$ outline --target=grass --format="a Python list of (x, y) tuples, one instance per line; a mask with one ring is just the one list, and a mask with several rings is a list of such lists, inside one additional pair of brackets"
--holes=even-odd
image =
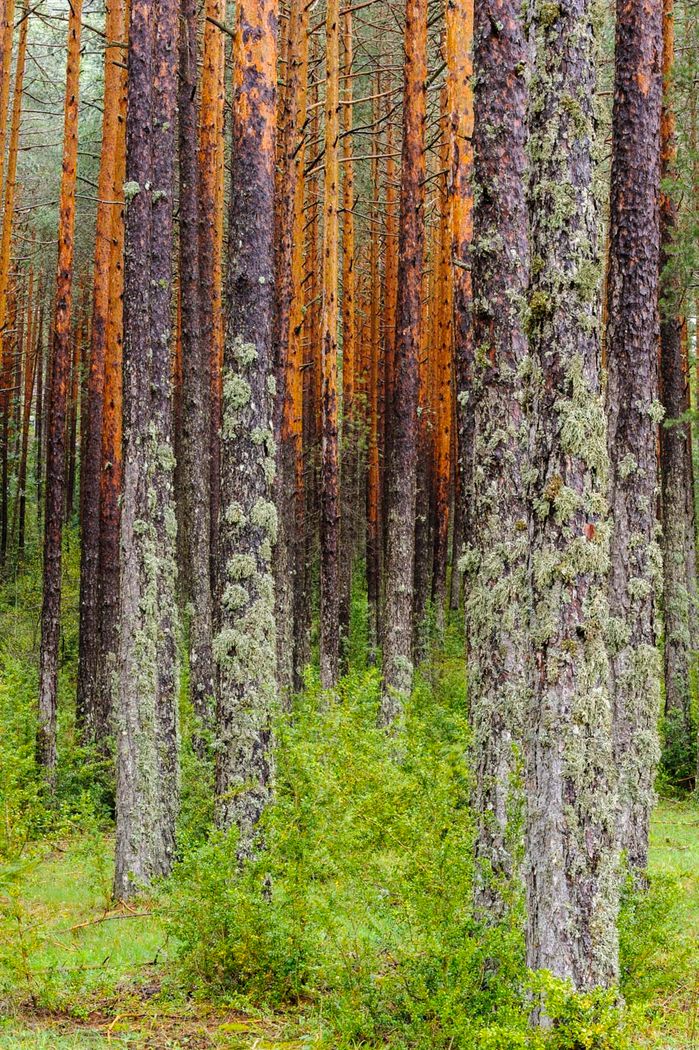
[(142, 900), (129, 907), (114, 907), (111, 898), (113, 840), (110, 836), (93, 832), (75, 835), (64, 841), (35, 847), (22, 861), (8, 866), (0, 873), (0, 1049), (28, 1050), (118, 1047), (149, 1048), (241, 1048), (301, 1050), (314, 1044), (292, 1036), (299, 1026), (284, 1018), (265, 1019), (231, 1009), (213, 1009), (205, 1004), (183, 1001), (167, 983), (169, 945), (153, 902)]
[[(223, 1008), (183, 998), (167, 976), (171, 948), (153, 903), (143, 900), (129, 907), (114, 908), (110, 899), (113, 842), (111, 836), (90, 829), (60, 842), (38, 844), (0, 873), (0, 1050), (89, 1050), (116, 1047), (161, 1050), (220, 1048), (224, 1050), (307, 1050), (321, 1043), (302, 1017), (267, 1016), (252, 1009)], [(646, 907), (657, 909), (657, 936), (641, 940), (626, 977), (626, 997), (636, 1025), (635, 1046), (659, 1050), (694, 1050), (699, 1047), (699, 807), (693, 802), (662, 801), (653, 822), (650, 871), (655, 889)]]

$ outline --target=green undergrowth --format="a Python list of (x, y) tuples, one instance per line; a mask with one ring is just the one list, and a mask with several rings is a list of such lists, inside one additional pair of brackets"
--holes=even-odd
[[(688, 1050), (699, 1045), (699, 809), (690, 798), (662, 801), (654, 818), (649, 890), (625, 895), (621, 924), (622, 1001), (611, 995), (575, 996), (557, 981), (525, 971), (519, 914), (500, 926), (482, 926), (472, 913), (472, 815), (462, 625), (453, 621), (442, 638), (431, 621), (427, 633), (435, 655), (420, 669), (401, 733), (391, 737), (375, 728), (380, 678), (366, 658), (366, 600), (355, 596), (348, 650), (350, 667), (333, 699), (321, 693), (314, 669), (309, 670), (303, 694), (277, 725), (277, 798), (264, 819), (265, 850), (241, 873), (235, 861), (235, 838), (212, 830), (212, 765), (196, 757), (188, 739), (192, 720), (186, 700), (186, 661), (183, 682), (183, 803), (177, 871), (149, 899), (116, 908), (111, 900), (113, 837), (109, 768), (78, 745), (72, 720), (77, 654), (77, 545), (71, 528), (66, 535), (59, 731), (60, 772), (58, 798), (49, 801), (33, 761), (40, 597), (38, 562), (0, 589), (0, 1048), (209, 1047), (303, 1050), (518, 1050)], [(530, 1031), (531, 1007), (541, 1001), (554, 1024), (547, 1032)]]

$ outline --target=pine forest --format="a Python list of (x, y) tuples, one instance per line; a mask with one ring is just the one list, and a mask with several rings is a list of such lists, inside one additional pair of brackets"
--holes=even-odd
[(0, 0), (0, 1050), (699, 1050), (699, 0)]

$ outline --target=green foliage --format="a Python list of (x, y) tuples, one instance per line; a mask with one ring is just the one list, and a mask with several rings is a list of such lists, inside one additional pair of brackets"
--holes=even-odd
[(218, 834), (183, 858), (167, 900), (168, 925), (180, 946), (180, 972), (184, 981), (224, 996), (237, 994), (278, 1005), (311, 999), (323, 1023), (349, 1046), (389, 1041), (392, 1046), (467, 1046), (475, 1018), (489, 1015), (497, 1001), (501, 1017), (522, 1022), (526, 1005), (515, 978), (522, 973), (521, 939), (515, 929), (479, 930), (472, 913), (472, 819), (468, 804), (470, 785), (465, 746), (468, 738), (463, 677), (456, 662), (433, 668), (420, 679), (407, 715), (405, 735), (395, 740), (376, 728), (379, 678), (375, 671), (355, 671), (342, 680), (339, 704), (328, 706), (317, 690), (301, 700), (293, 716), (279, 726), (277, 798), (265, 821), (266, 852), (240, 872), (237, 868), (235, 834)]
[(661, 728), (662, 740), (662, 755), (659, 773), (661, 785), (667, 793), (686, 792), (694, 783), (697, 766), (696, 730), (693, 725), (688, 727), (683, 712), (674, 710), (667, 713), (663, 719)]
[(74, 723), (75, 680), (77, 664), (77, 620), (79, 553), (74, 529), (68, 528), (64, 547), (63, 610), (59, 668), (59, 778), (55, 799), (47, 796), (41, 774), (35, 764), (36, 705), (38, 693), (38, 624), (41, 605), (41, 565), (38, 555), (0, 589), (0, 813), (0, 857), (13, 857), (22, 852), (27, 844), (45, 834), (62, 835), (94, 818), (104, 821), (109, 817), (112, 795), (110, 764), (105, 758), (80, 745), (76, 737)]

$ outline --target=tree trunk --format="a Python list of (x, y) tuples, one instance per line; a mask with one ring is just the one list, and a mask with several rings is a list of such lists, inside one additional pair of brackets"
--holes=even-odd
[(209, 524), (210, 532), (209, 547), (212, 600), (215, 582), (220, 476), (219, 458), (220, 448), (222, 326), (222, 284), (223, 190), (223, 133), (225, 94), (225, 45), (223, 33), (213, 20), (222, 23), (225, 19), (225, 0), (206, 0), (205, 9), (199, 138), (199, 245), (200, 317), (202, 352), (209, 357), (201, 363), (209, 383), (210, 467), (208, 485), (210, 499)]
[(354, 213), (355, 198), (352, 136), (353, 116), (353, 28), (351, 10), (343, 15), (343, 65), (344, 85), (342, 115), (343, 163), (342, 254), (342, 408), (343, 412), (342, 443), (341, 535), (340, 554), (341, 562), (340, 629), (345, 667), (347, 663), (351, 612), (352, 582), (356, 545), (358, 502), (358, 473), (355, 392), (356, 348), (355, 323), (355, 236)]
[[(101, 470), (99, 490), (99, 595), (100, 601), (98, 631), (100, 646), (98, 671), (95, 738), (103, 743), (111, 728), (112, 715), (118, 704), (118, 674), (120, 583), (120, 532), (122, 473), (123, 356), (124, 234), (124, 184), (126, 155), (126, 111), (127, 93), (126, 70), (119, 68), (118, 96), (115, 103), (119, 109), (115, 149), (116, 159), (112, 200), (119, 202), (113, 207), (109, 270), (108, 307), (105, 354), (105, 376), (101, 444)], [(123, 40), (127, 31), (123, 10), (118, 39)]]
[(124, 444), (122, 516), (117, 778), (117, 827), (115, 897), (126, 898), (170, 870), (174, 857), (175, 822), (178, 802), (177, 673), (175, 646), (175, 549), (176, 523), (172, 491), (173, 472), (171, 379), (172, 223), (177, 71), (177, 5), (175, 0), (132, 0), (130, 17), (126, 165), (124, 328)]
[(403, 706), (411, 691), (412, 681), (413, 575), (414, 571), (417, 429), (418, 358), (420, 343), (421, 282), (424, 245), (424, 213), (427, 27), (427, 0), (406, 0), (402, 167), (401, 174), (395, 362), (387, 509), (386, 596), (383, 663), (384, 679), (379, 716), (380, 725), (389, 726), (401, 717)]
[(200, 316), (199, 236), (201, 227), (199, 212), (199, 166), (197, 146), (197, 0), (182, 0), (181, 9), (179, 51), (179, 228), (182, 377), (181, 481), (183, 492), (184, 553), (186, 560), (185, 587), (191, 610), (189, 624), (190, 696), (194, 712), (202, 725), (212, 725), (215, 706), (214, 670), (212, 646), (212, 605), (209, 544), (211, 501), (209, 472), (201, 468), (210, 456), (210, 426), (209, 405), (210, 383), (210, 347), (203, 337)]
[(613, 984), (618, 972), (617, 914), (619, 888), (615, 825), (616, 772), (611, 743), (612, 710), (605, 622), (610, 527), (606, 497), (608, 470), (605, 417), (599, 378), (599, 344), (596, 307), (600, 276), (597, 242), (598, 217), (593, 184), (595, 152), (595, 42), (593, 30), (594, 0), (576, 0), (553, 16), (545, 4), (531, 10), (534, 66), (530, 87), (529, 151), (533, 161), (529, 177), (530, 249), (537, 263), (531, 275), (526, 322), (532, 367), (530, 457), (532, 469), (529, 577), (532, 596), (531, 675), (525, 724), (527, 963), (532, 970), (547, 970), (581, 990)]
[(695, 542), (691, 501), (687, 499), (687, 489), (691, 482), (690, 425), (686, 415), (689, 409), (688, 377), (683, 358), (681, 304), (681, 281), (677, 262), (672, 256), (677, 224), (677, 210), (672, 183), (676, 181), (676, 122), (671, 95), (674, 54), (674, 0), (663, 0), (663, 72), (664, 84), (660, 134), (661, 180), (666, 187), (660, 197), (660, 388), (665, 417), (660, 432), (660, 470), (662, 487), (664, 664), (666, 729), (665, 750), (671, 776), (686, 777), (692, 765), (688, 761), (693, 750), (691, 708), (692, 623), (687, 558), (692, 556)]
[[(74, 0), (69, 13), (63, 145), (63, 161), (59, 208), (58, 254), (55, 307), (48, 408), (47, 476), (43, 582), (44, 586), (41, 621), (40, 674), (37, 740), (37, 762), (44, 769), (51, 790), (55, 789), (57, 756), (56, 743), (58, 669), (61, 601), (62, 533), (64, 515), (66, 418), (71, 358), (70, 349), (74, 247), (75, 203), (78, 145), (78, 103), (80, 59), (81, 0)], [(24, 18), (21, 31), (25, 46), (28, 17)], [(13, 163), (11, 155), (8, 170), (8, 181)]]
[(320, 679), (323, 688), (330, 689), (336, 686), (339, 675), (340, 635), (339, 630), (340, 582), (340, 475), (338, 415), (338, 284), (339, 232), (338, 219), (339, 195), (339, 0), (327, 0), (326, 33), (326, 85), (325, 118), (323, 275), (321, 336), (322, 352), (322, 438), (320, 568)]
[(218, 823), (224, 827), (238, 825), (238, 853), (241, 860), (256, 852), (256, 825), (271, 795), (273, 772), (271, 717), (276, 701), (276, 668), (275, 605), (271, 550), (276, 538), (277, 511), (271, 499), (275, 465), (272, 427), (274, 267), (274, 193), (277, 41), (276, 0), (242, 0), (238, 5), (234, 50), (233, 162), (230, 219), (230, 252), (227, 277), (227, 327), (224, 360), (220, 542), (222, 595), (221, 629), (215, 643), (220, 679), (216, 781)]
[(279, 532), (275, 570), (278, 676), (282, 695), (287, 703), (293, 689), (300, 686), (300, 669), (298, 665), (298, 630), (303, 618), (297, 598), (302, 576), (303, 552), (299, 539), (303, 537), (302, 348), (301, 334), (303, 299), (301, 284), (303, 255), (304, 129), (307, 112), (308, 42), (309, 7), (305, 0), (293, 0), (290, 6), (286, 95), (283, 110), (283, 132), (281, 144), (281, 189), (278, 195), (277, 309), (275, 316), (276, 370), (275, 435), (278, 446), (278, 468), (275, 497), (279, 518)]
[(659, 335), (657, 301), (659, 257), (659, 137), (661, 94), (661, 0), (617, 0), (617, 10), (607, 322), (606, 345), (608, 376), (607, 403), (610, 468), (610, 506), (613, 523), (609, 588), (611, 639), (614, 755), (619, 777), (619, 843), (633, 869), (646, 867), (650, 811), (654, 801), (653, 784), (658, 753), (657, 724), (659, 714), (658, 657), (654, 627), (654, 606), (659, 556), (655, 535), (657, 488), (656, 446), (661, 409), (657, 400)]
[(446, 27), (447, 84), (450, 118), (450, 171), (449, 192), (451, 227), (451, 278), (453, 286), (453, 316), (456, 449), (452, 569), (450, 583), (450, 608), (458, 610), (462, 585), (462, 573), (459, 564), (464, 544), (470, 542), (470, 510), (473, 463), (473, 414), (474, 404), (472, 388), (474, 346), (472, 324), (471, 252), (473, 231), (473, 196), (471, 183), (473, 168), (473, 93), (471, 89), (473, 32), (473, 0), (453, 0), (447, 4)]
[(109, 0), (105, 27), (108, 44), (105, 50), (102, 142), (101, 146), (95, 248), (92, 320), (87, 385), (87, 408), (83, 448), (84, 457), (81, 472), (81, 551), (79, 656), (77, 686), (77, 722), (87, 740), (96, 740), (96, 725), (105, 726), (109, 720), (97, 710), (100, 643), (98, 628), (99, 614), (100, 479), (102, 468), (102, 435), (105, 383), (105, 359), (110, 301), (109, 295), (115, 191), (115, 174), (119, 112), (120, 70), (118, 65), (122, 60), (122, 49), (117, 45), (124, 40), (124, 0)]
[[(526, 168), (526, 117), (528, 48), (518, 1), (500, 0), (495, 4), (476, 0), (474, 36), (474, 109), (475, 203), (472, 265), (474, 365), (468, 411), (473, 398), (473, 474), (465, 481), (470, 504), (465, 609), (468, 661), (468, 684), (476, 769), (475, 811), (478, 815), (476, 854), (478, 863), (476, 899), (483, 912), (498, 915), (502, 905), (498, 884), (515, 876), (517, 790), (515, 785), (526, 684), (527, 635), (526, 620), (527, 505), (525, 487), (527, 425), (523, 415), (521, 370), (529, 354), (518, 303), (526, 296), (528, 275), (527, 214), (524, 175)], [(468, 469), (468, 418), (464, 451)]]

